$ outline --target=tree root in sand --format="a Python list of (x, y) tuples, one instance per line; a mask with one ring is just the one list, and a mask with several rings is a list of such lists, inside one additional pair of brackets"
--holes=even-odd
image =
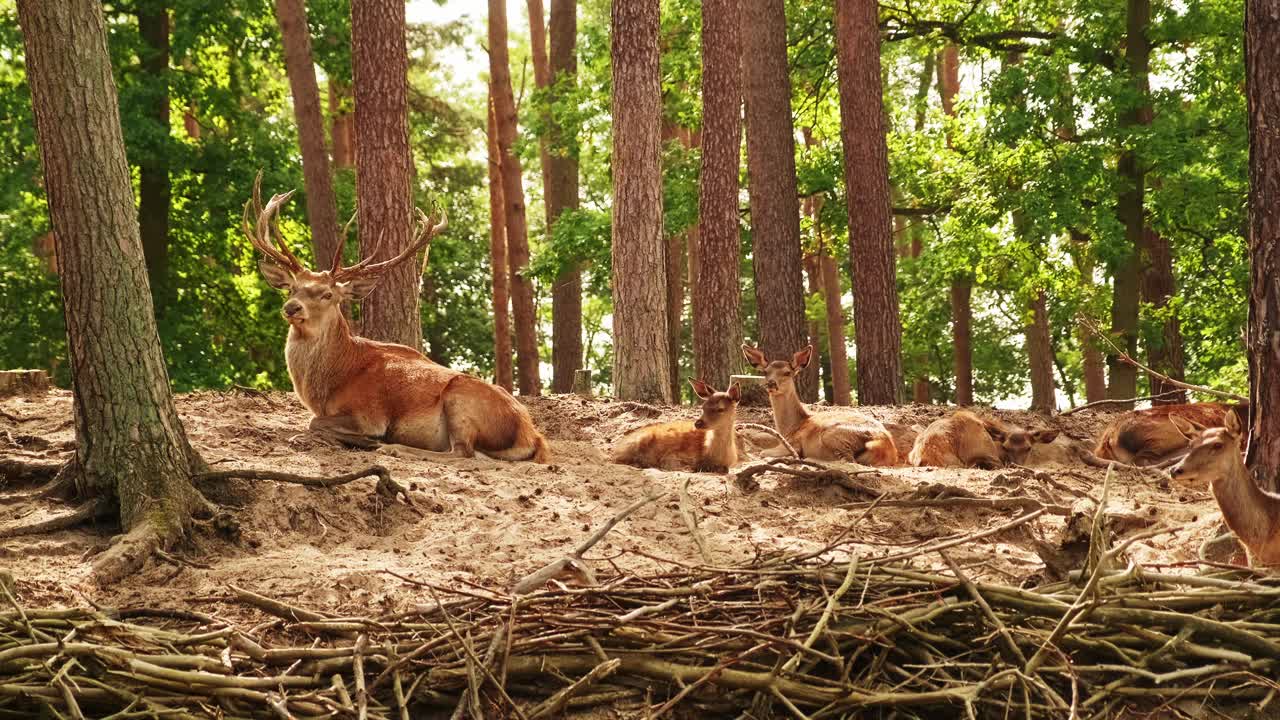
[(775, 472), (803, 479), (832, 484), (855, 493), (871, 497), (878, 497), (879, 492), (855, 480), (854, 475), (877, 474), (876, 470), (866, 470), (849, 472), (811, 460), (789, 457), (779, 457), (747, 466), (735, 474), (735, 482), (743, 492), (750, 493), (760, 489), (755, 477), (766, 472)]
[(76, 466), (74, 462), (48, 462), (26, 461), (14, 459), (0, 459), (0, 479), (21, 482), (47, 481), (44, 485), (29, 493), (0, 496), (0, 506), (69, 495), (74, 486)]
[(236, 478), (251, 480), (265, 480), (317, 487), (331, 488), (346, 484), (365, 477), (378, 477), (378, 482), (376, 488), (379, 493), (391, 498), (402, 497), (406, 505), (417, 509), (407, 489), (392, 479), (388, 469), (380, 465), (375, 465), (361, 470), (332, 477), (314, 476), (305, 476), (276, 471), (249, 468), (204, 472), (193, 475), (193, 482), (201, 482)]
[(0, 538), (9, 538), (41, 534), (71, 528), (99, 517), (110, 514), (113, 508), (112, 503), (99, 499), (94, 499), (82, 503), (70, 512), (38, 522), (0, 528)]

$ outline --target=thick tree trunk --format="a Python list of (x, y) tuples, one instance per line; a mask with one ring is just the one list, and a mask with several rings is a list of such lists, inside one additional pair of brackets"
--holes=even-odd
[(612, 245), (614, 359), (614, 395), (623, 400), (671, 403), (668, 361), (666, 244), (663, 235), (660, 135), (661, 103), (658, 36), (659, 26), (659, 0), (637, 0), (611, 5), (611, 39), (613, 142), (613, 192)]
[(137, 215), (154, 306), (162, 315), (169, 302), (169, 215), (171, 203), (171, 188), (169, 155), (170, 111), (169, 83), (170, 69), (170, 28), (169, 11), (166, 0), (141, 0), (138, 5), (138, 28), (142, 43), (140, 64), (144, 77), (144, 114), (148, 122), (154, 125), (152, 135), (155, 139), (138, 152), (139, 178), (139, 199)]
[[(527, 0), (527, 5), (530, 28), (530, 40), (531, 58), (534, 72), (535, 86), (540, 90), (546, 90), (550, 85), (553, 76), (547, 50), (547, 28), (545, 24), (544, 6), (542, 0)], [(539, 138), (540, 168), (544, 191), (544, 199), (549, 191), (549, 166), (548, 137), (544, 135)], [(546, 206), (548, 233), (552, 225), (550, 207)], [(549, 118), (544, 117), (544, 122)]]
[(854, 284), (854, 303), (857, 355), (857, 387), (859, 404), (899, 404), (902, 398), (901, 333), (896, 276), (885, 127), (881, 81), (877, 5), (863, 0), (836, 0), (836, 37), (845, 179), (849, 219), (851, 261), (857, 280)]
[(331, 77), (328, 81), (329, 110), (331, 118), (331, 126), (332, 164), (335, 169), (349, 169), (355, 166), (355, 151), (353, 127), (353, 119), (350, 106), (351, 102), (351, 88), (343, 83)]
[[(1149, 227), (1145, 227), (1143, 235), (1144, 240), (1142, 248), (1144, 259), (1141, 286), (1143, 300), (1158, 309), (1165, 309), (1176, 291), (1171, 248), (1168, 240)], [(1146, 339), (1148, 367), (1176, 380), (1183, 380), (1185, 376), (1182, 338), (1178, 316), (1172, 315), (1162, 325), (1160, 336)], [(1172, 394), (1167, 397), (1153, 400), (1153, 404), (1181, 404), (1187, 401), (1186, 392), (1154, 376), (1149, 376), (1150, 395)]]
[(1274, 491), (1280, 489), (1280, 283), (1276, 282), (1280, 275), (1280, 0), (1248, 0), (1246, 4), (1245, 39), (1245, 57), (1250, 149), (1249, 234), (1251, 277), (1247, 341), (1250, 372), (1250, 417), (1251, 437), (1246, 461), (1254, 479), (1260, 486)]
[(699, 209), (700, 227), (696, 257), (690, 257), (695, 270), (691, 278), (693, 298), (693, 335), (695, 375), (719, 389), (728, 385), (730, 376), (741, 369), (740, 272), (741, 240), (738, 204), (742, 135), (741, 0), (704, 0), (702, 8), (702, 86), (703, 116), (701, 164), (699, 178)]
[(181, 533), (200, 498), (189, 482), (192, 463), (197, 463), (174, 406), (147, 285), (146, 264), (136, 219), (101, 4), (95, 0), (67, 0), (55, 3), (23, 0), (18, 5), (51, 221), (55, 233), (73, 382), (78, 490), (87, 495), (117, 498), (122, 528), (130, 533), (95, 561), (95, 577), (107, 583), (138, 567), (157, 546), (171, 541)]
[(487, 118), (488, 172), (490, 211), (490, 250), (493, 296), (495, 370), (495, 383), (509, 391), (513, 391), (512, 348), (509, 308), (510, 308), (507, 263), (506, 223), (501, 166), (501, 155), (498, 147), (493, 90), (490, 84)]
[[(804, 294), (795, 157), (795, 144), (791, 110), (791, 85), (788, 70), (784, 0), (742, 0), (742, 43), (745, 85), (746, 125), (752, 253), (760, 348), (770, 358), (784, 358), (805, 347)], [(813, 402), (818, 390), (811, 373), (800, 375), (796, 384), (802, 401)]]
[(953, 359), (955, 379), (955, 404), (959, 406), (973, 405), (971, 326), (971, 285), (966, 281), (953, 281), (950, 288), (950, 299), (952, 318)]
[(1032, 392), (1031, 411), (1050, 414), (1056, 410), (1056, 400), (1054, 374), (1054, 356), (1049, 324), (1045, 290), (1038, 290), (1031, 302), (1032, 322), (1025, 330)]
[[(566, 393), (571, 391), (575, 372), (583, 367), (582, 296), (581, 270), (575, 267), (558, 274), (552, 292), (553, 392)], [(549, 143), (552, 150), (547, 159), (547, 182), (545, 198), (549, 229), (565, 210), (577, 209), (579, 205), (579, 185), (576, 140), (577, 128), (553, 125)], [(550, 66), (553, 92), (558, 97), (568, 95), (576, 84), (576, 0), (551, 0), (550, 27)]]
[(493, 85), (506, 214), (507, 257), (515, 328), (517, 367), (517, 384), (522, 395), (539, 395), (541, 390), (536, 315), (531, 281), (526, 275), (529, 262), (528, 232), (521, 163), (515, 151), (517, 120), (509, 63), (506, 5), (506, 0), (489, 0), (488, 36), (489, 44), (490, 74)]
[[(355, 138), (360, 151), (357, 155), (357, 195), (359, 231), (362, 258), (377, 250), (377, 258), (385, 260), (402, 251), (410, 243), (413, 218), (411, 183), (413, 168), (408, 138), (407, 113), (407, 59), (404, 3), (399, 0), (362, 0), (351, 5), (352, 56), (355, 103)], [(361, 334), (372, 339), (403, 344), (416, 349), (423, 348), (419, 300), (421, 266), (416, 262), (406, 262), (384, 274), (381, 284), (361, 302)]]
[(306, 194), (306, 205), (316, 266), (325, 267), (339, 249), (340, 233), (328, 154), (325, 145), (325, 130), (311, 50), (311, 42), (303, 0), (276, 0), (276, 10), (284, 49), (286, 69), (293, 98), (294, 114), (298, 128)]

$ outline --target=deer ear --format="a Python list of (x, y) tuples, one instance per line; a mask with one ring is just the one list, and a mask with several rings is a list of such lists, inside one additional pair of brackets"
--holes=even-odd
[(984, 419), (983, 423), (987, 432), (991, 439), (998, 443), (1003, 443), (1007, 436), (1005, 431), (994, 423)]
[(730, 398), (734, 402), (739, 402), (741, 398), (741, 390), (739, 382), (733, 382), (727, 392)]
[(792, 363), (797, 369), (802, 369), (807, 367), (811, 361), (814, 348), (811, 344), (803, 349), (793, 354)]
[(705, 400), (715, 393), (714, 389), (702, 380), (698, 379), (691, 379), (690, 383), (696, 395), (700, 398)]
[(742, 349), (743, 355), (747, 362), (757, 369), (764, 370), (767, 366), (767, 362), (764, 353), (755, 347), (743, 344)]
[(1200, 429), (1198, 425), (1186, 419), (1176, 415), (1171, 415), (1167, 417), (1176, 430), (1188, 440), (1191, 440), (1198, 436)]
[(269, 285), (274, 288), (279, 289), (290, 289), (294, 281), (292, 273), (285, 268), (266, 258), (259, 259), (258, 267), (260, 271)]
[(1040, 443), (1048, 444), (1053, 442), (1059, 434), (1059, 430), (1041, 430), (1034, 433), (1035, 440)]
[(376, 277), (360, 277), (346, 283), (339, 283), (337, 286), (343, 289), (348, 300), (362, 300), (372, 292), (379, 285), (380, 278)]
[(1226, 414), (1224, 421), (1224, 426), (1228, 434), (1235, 437), (1243, 435), (1243, 426), (1240, 415), (1233, 409), (1229, 409)]

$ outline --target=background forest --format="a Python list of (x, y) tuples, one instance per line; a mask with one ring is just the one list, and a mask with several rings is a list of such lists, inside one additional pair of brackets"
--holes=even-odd
[[(893, 201), (905, 398), (929, 402), (1077, 403), (1100, 398), (1118, 381), (1088, 327), (1112, 328), (1114, 339), (1166, 374), (1217, 388), (1246, 388), (1248, 369), (1240, 337), (1245, 321), (1247, 156), (1242, 3), (1221, 0), (1170, 3), (1039, 0), (993, 2), (880, 3), (882, 81)], [(256, 171), (272, 193), (305, 185), (277, 7), (266, 1), (134, 0), (105, 5), (125, 139), (165, 356), (176, 391), (233, 385), (287, 388), (279, 294), (264, 283), (238, 223)], [(538, 81), (531, 37), (511, 35), (510, 72), (520, 122), (515, 146), (523, 171), (543, 391), (552, 377), (552, 289), (557, 279), (581, 267), (583, 358), (600, 389), (611, 384), (611, 86), (608, 0), (577, 2), (576, 72)], [(434, 242), (420, 296), (426, 352), (438, 363), (495, 376), (486, 77), (467, 75), (472, 67), (488, 67), (484, 6), (466, 2), (470, 14), (447, 24), (411, 23), (409, 117), (417, 205), (447, 207), (450, 229)], [(788, 123), (795, 141), (794, 184), (785, 166), (762, 168), (800, 198), (806, 329), (822, 350), (822, 398), (836, 397), (829, 340), (854, 345), (850, 294), (859, 264), (849, 250), (832, 4), (790, 0), (785, 17), (791, 99)], [(45, 368), (66, 385), (66, 337), (19, 29), (12, 0), (0, 0), (0, 283), (0, 366)], [(694, 376), (689, 251), (698, 252), (703, 10), (697, 0), (662, 0), (663, 215), (667, 246), (676, 375)], [(309, 0), (306, 7), (340, 219), (355, 206), (349, 6), (341, 0)], [(748, 188), (747, 138), (740, 163), (741, 325), (746, 339), (759, 338), (755, 277), (769, 272), (770, 217), (752, 218)], [(542, 170), (546, 155), (578, 159), (578, 202), (547, 231)], [(310, 256), (305, 201), (285, 206), (284, 228), (300, 255)], [(741, 61), (750, 134), (754, 56), (745, 51)]]

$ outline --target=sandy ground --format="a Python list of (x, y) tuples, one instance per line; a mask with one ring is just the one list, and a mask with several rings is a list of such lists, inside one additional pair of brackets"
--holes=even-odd
[[(336, 475), (380, 462), (410, 491), (420, 512), (376, 497), (372, 478), (331, 489), (235, 480), (210, 488), (208, 496), (233, 508), (243, 531), (235, 542), (203, 528), (172, 552), (179, 562), (158, 559), (118, 586), (102, 589), (86, 582), (92, 558), (118, 529), (105, 525), (0, 541), (0, 566), (16, 574), (20, 601), (27, 605), (180, 606), (233, 618), (247, 618), (254, 612), (225, 599), (229, 583), (320, 610), (366, 615), (432, 601), (426, 591), (392, 574), (462, 589), (472, 583), (501, 589), (572, 548), (603, 520), (655, 489), (672, 492), (667, 500), (646, 507), (622, 523), (587, 555), (599, 573), (641, 573), (704, 562), (679, 512), (678, 491), (686, 481), (712, 563), (722, 566), (781, 551), (814, 551), (832, 543), (865, 559), (918, 548), (1007, 523), (1025, 511), (885, 506), (866, 512), (866, 497), (836, 488), (764, 474), (759, 492), (744, 496), (726, 476), (635, 469), (606, 462), (609, 445), (628, 430), (655, 420), (697, 416), (694, 408), (663, 409), (564, 395), (529, 402), (535, 421), (552, 442), (555, 464), (509, 463), (480, 458), (439, 462), (409, 457), (393, 450), (357, 451), (330, 444), (307, 433), (308, 413), (290, 393), (259, 394), (203, 392), (178, 397), (178, 407), (194, 445), (214, 468), (257, 467), (314, 475)], [(1052, 446), (1038, 446), (1026, 468), (997, 471), (890, 468), (858, 479), (889, 498), (961, 492), (992, 498), (1019, 496), (1068, 507), (1101, 489), (1103, 472), (1082, 465), (1068, 452), (1070, 439), (1091, 439), (1112, 416), (1085, 411), (1052, 421), (1064, 433)], [(1108, 511), (1173, 528), (1174, 532), (1137, 544), (1130, 557), (1140, 563), (1173, 564), (1195, 559), (1197, 546), (1217, 528), (1220, 514), (1207, 492), (1170, 487), (1149, 473), (1117, 472)], [(950, 556), (977, 577), (1014, 585), (1038, 582), (1045, 568), (1036, 544), (1057, 545), (1066, 517), (1046, 514), (1016, 528), (953, 547)], [(70, 392), (52, 391), (46, 395), (0, 399), (0, 456), (39, 459), (66, 457), (74, 441)], [(882, 420), (922, 426), (946, 411), (938, 407), (865, 408)], [(56, 505), (0, 505), (0, 527), (36, 520), (67, 509)], [(742, 408), (738, 421), (771, 423), (767, 408)], [(1007, 421), (1042, 427), (1046, 423), (1024, 413), (996, 412)], [(942, 567), (938, 554), (927, 552), (912, 560), (920, 566)], [(29, 490), (0, 477), (0, 496)]]

